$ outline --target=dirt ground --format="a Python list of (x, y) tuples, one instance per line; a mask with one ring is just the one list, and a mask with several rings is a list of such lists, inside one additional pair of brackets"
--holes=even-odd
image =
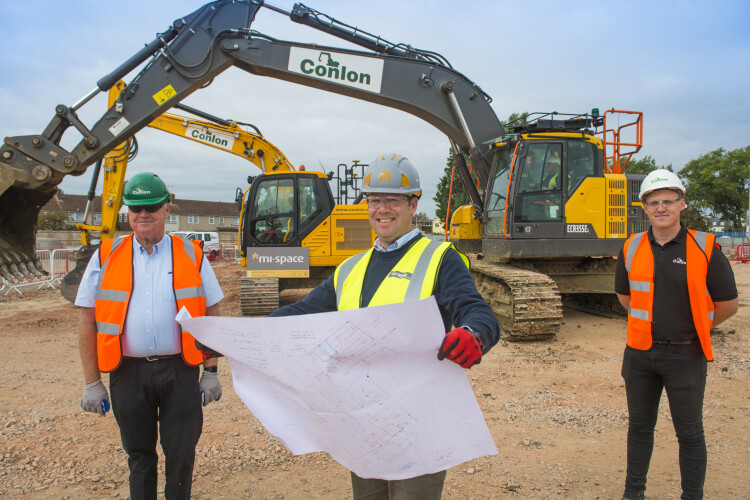
[[(499, 343), (476, 367), (467, 372), (500, 454), (479, 458), (449, 470), (443, 495), (447, 499), (493, 499), (510, 498), (549, 499), (620, 499), (624, 482), (627, 412), (620, 370), (625, 334), (625, 321), (592, 316), (566, 309), (563, 329), (555, 341), (521, 344)], [(0, 347), (5, 354), (0, 395), (0, 498), (108, 499), (128, 497), (127, 464), (113, 415), (102, 417), (83, 412), (79, 406), (83, 383), (76, 341), (77, 310), (55, 291), (30, 291), (28, 287), (21, 298), (13, 292), (0, 298)], [(219, 372), (225, 390), (222, 400), (205, 408), (203, 434), (197, 448), (193, 498), (264, 499), (350, 498), (349, 473), (324, 453), (294, 456), (263, 429), (233, 391), (229, 365), (221, 360)], [(714, 338), (716, 360), (710, 364), (704, 414), (709, 460), (705, 492), (708, 499), (750, 498), (750, 312), (750, 265), (732, 264), (740, 293), (740, 312), (722, 326)], [(676, 440), (665, 400), (661, 407), (647, 494), (648, 499), (680, 498)], [(239, 315), (239, 265), (215, 265), (226, 295), (221, 307), (223, 315)], [(288, 302), (301, 294), (285, 292), (283, 299)]]

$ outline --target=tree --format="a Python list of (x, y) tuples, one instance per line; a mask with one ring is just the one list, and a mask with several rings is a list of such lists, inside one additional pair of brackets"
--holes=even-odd
[(42, 210), (38, 216), (37, 225), (37, 229), (42, 230), (69, 230), (74, 229), (73, 225), (69, 224), (67, 215), (64, 211)]
[(522, 113), (512, 113), (506, 121), (501, 121), (502, 126), (505, 128), (524, 125), (526, 125), (529, 114), (527, 111)]
[(438, 183), (436, 193), (433, 199), (437, 206), (435, 215), (443, 221), (445, 228), (449, 226), (451, 217), (457, 208), (470, 203), (470, 198), (462, 182), (460, 175), (457, 172), (453, 177), (453, 182), (452, 195), (450, 205), (450, 213), (446, 221), (446, 215), (448, 208), (448, 202), (451, 185), (451, 175), (453, 171), (454, 157), (454, 152), (450, 148), (443, 174)]
[(740, 232), (744, 226), (743, 220), (748, 208), (748, 187), (750, 179), (750, 146), (727, 152), (723, 147), (705, 154), (696, 159), (691, 161), (679, 172), (680, 176), (686, 183), (687, 197), (688, 203), (704, 214), (711, 214), (731, 223), (732, 228)]

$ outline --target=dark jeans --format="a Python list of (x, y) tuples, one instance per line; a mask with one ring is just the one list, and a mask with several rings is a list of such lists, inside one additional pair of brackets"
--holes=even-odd
[(119, 368), (110, 374), (110, 388), (113, 412), (119, 426), (123, 448), (127, 452), (130, 472), (130, 495), (132, 499), (157, 499), (157, 466), (158, 458), (156, 450), (157, 435), (159, 435), (165, 459), (165, 499), (190, 499), (196, 445), (201, 434), (203, 419), (198, 380), (199, 368), (187, 366), (180, 356), (151, 362), (139, 359), (124, 358)]
[(645, 351), (626, 347), (623, 360), (622, 375), (625, 381), (629, 416), (627, 447), (627, 465), (625, 497), (638, 498), (645, 491), (647, 475), (654, 444), (654, 433), (662, 390), (666, 389), (671, 414), (679, 445), (679, 462), (681, 475), (682, 499), (702, 499), (707, 462), (707, 455), (702, 418), (702, 413), (707, 371), (707, 362), (698, 342), (687, 345), (654, 344), (651, 350)]
[(441, 498), (443, 486), (446, 475), (446, 470), (441, 472), (419, 476), (413, 478), (401, 480), (364, 479), (351, 472), (353, 496), (354, 500), (437, 500)]

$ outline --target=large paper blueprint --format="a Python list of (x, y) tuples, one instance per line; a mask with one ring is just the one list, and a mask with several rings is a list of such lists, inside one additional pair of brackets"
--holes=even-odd
[(246, 318), (206, 317), (181, 320), (182, 325), (202, 343), (225, 355), (232, 368), (235, 391), (264, 426), (295, 454), (325, 451), (346, 468), (365, 478), (402, 479), (443, 470), (480, 456), (496, 454), (496, 449), (463, 369), (448, 360), (438, 361), (436, 355), (444, 336), (444, 327), (433, 297), (421, 301), (338, 312), (275, 318)]

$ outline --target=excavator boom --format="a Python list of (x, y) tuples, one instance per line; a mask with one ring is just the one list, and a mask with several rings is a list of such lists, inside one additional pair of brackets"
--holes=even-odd
[[(492, 266), (483, 269), (486, 294), (498, 296), (498, 284), (505, 281), (507, 303), (525, 309), (528, 304), (516, 298), (533, 283), (542, 293), (551, 290), (544, 270), (528, 269), (520, 274), (490, 262), (508, 248), (511, 260), (526, 260), (529, 247), (554, 264), (568, 258), (578, 273), (580, 256), (608, 256), (629, 231), (628, 221), (638, 213), (626, 203), (635, 184), (621, 174), (604, 172), (603, 163), (611, 164), (611, 172), (620, 172), (626, 164), (602, 154), (601, 142), (585, 131), (560, 133), (556, 130), (522, 133), (528, 146), (509, 149), (510, 140), (492, 108), (490, 96), (436, 53), (389, 42), (298, 3), (290, 12), (270, 7), (295, 21), (364, 47), (365, 51), (286, 41), (249, 29), (264, 0), (217, 0), (178, 20), (117, 69), (97, 82), (97, 87), (71, 107), (60, 105), (46, 130), (40, 135), (7, 138), (0, 151), (0, 259), (2, 272), (27, 264), (33, 268), (33, 229), (38, 208), (54, 193), (54, 188), (65, 175), (79, 175), (107, 153), (232, 66), (253, 74), (274, 78), (343, 95), (410, 113), (442, 131), (450, 140), (458, 170), (471, 202), (466, 225)], [(145, 62), (108, 110), (90, 129), (77, 118), (76, 111), (100, 91), (104, 91)], [(522, 336), (552, 335), (559, 326), (561, 296), (555, 291), (550, 296), (549, 321), (538, 328), (530, 326)], [(59, 146), (63, 132), (74, 127), (83, 138), (70, 152)], [(547, 183), (546, 169), (555, 163), (551, 160), (563, 161), (554, 189)], [(616, 138), (628, 157), (641, 145), (639, 136), (633, 143)], [(609, 127), (611, 136), (620, 137), (621, 128)], [(519, 320), (512, 320), (506, 328), (512, 330)]]
[[(204, 87), (215, 77), (233, 65), (251, 73), (280, 79), (341, 94), (406, 111), (427, 121), (445, 133), (458, 148), (470, 155), (481, 179), (486, 180), (491, 162), (488, 143), (502, 135), (503, 131), (484, 91), (431, 52), (411, 50), (404, 45), (389, 44), (389, 49), (366, 52), (281, 41), (249, 29), (263, 2), (255, 0), (217, 0), (175, 21), (170, 27), (114, 71), (97, 82), (97, 87), (72, 106), (58, 105), (48, 127), (40, 135), (8, 137), (0, 149), (0, 272), (7, 276), (15, 272), (35, 269), (34, 238), (36, 219), (40, 209), (54, 194), (57, 186), (66, 175), (81, 175), (91, 165), (192, 93)], [(93, 126), (89, 127), (77, 117), (77, 110), (99, 92), (108, 90), (122, 77), (147, 60), (145, 65), (127, 85), (117, 100)], [(59, 145), (62, 135), (74, 127), (83, 138), (70, 152)], [(289, 17), (296, 21), (320, 15), (297, 5)], [(482, 200), (475, 187), (470, 192), (473, 204), (481, 211)], [(354, 31), (342, 23), (335, 24), (336, 37)], [(373, 43), (349, 36), (350, 41), (364, 45)]]

